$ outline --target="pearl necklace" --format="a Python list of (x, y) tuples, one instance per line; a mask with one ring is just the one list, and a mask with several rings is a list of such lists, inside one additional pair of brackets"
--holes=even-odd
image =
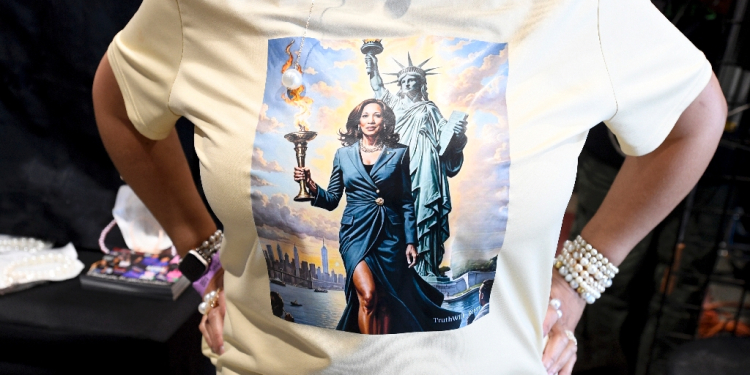
[(32, 238), (21, 237), (19, 238), (4, 238), (0, 239), (0, 253), (14, 252), (21, 251), (29, 252), (33, 253), (46, 248), (48, 244), (40, 240)]
[(58, 281), (68, 279), (72, 272), (79, 273), (82, 268), (82, 264), (76, 259), (60, 254), (42, 254), (27, 257), (11, 262), (4, 271), (5, 285), (9, 285), (26, 283), (44, 280)]
[(302, 78), (301, 67), (299, 63), (300, 57), (304, 44), (306, 36), (309, 26), (311, 15), (314, 4), (314, 0), (312, 0), (307, 19), (305, 26), (305, 30), (301, 39), (300, 46), (296, 54), (297, 56), (295, 66), (289, 68), (283, 73), (282, 78), (282, 83), (286, 88), (290, 90), (294, 90), (298, 88), (302, 85)]
[(377, 152), (382, 150), (384, 146), (383, 143), (379, 143), (375, 145), (370, 147), (366, 146), (362, 143), (360, 143), (360, 151), (366, 153), (372, 153)]

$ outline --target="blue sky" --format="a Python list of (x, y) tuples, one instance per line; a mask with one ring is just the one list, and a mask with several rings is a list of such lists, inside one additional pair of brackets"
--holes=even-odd
[[(468, 113), (468, 143), (464, 153), (464, 165), (460, 173), (449, 181), (454, 209), (450, 216), (451, 237), (446, 244), (447, 253), (444, 265), (467, 259), (487, 259), (497, 254), (502, 245), (507, 218), (509, 146), (505, 91), (508, 73), (507, 45), (462, 39), (426, 36), (383, 40), (384, 51), (377, 56), (379, 68), (385, 83), (394, 79), (382, 73), (398, 72), (400, 68), (394, 59), (405, 65), (409, 53), (415, 65), (431, 58), (422, 68), (438, 68), (427, 79), (429, 97), (447, 119), (454, 110)], [(292, 243), (300, 249), (302, 259), (320, 265), (319, 250), (324, 237), (331, 256), (331, 267), (343, 273), (343, 266), (338, 255), (338, 227), (345, 200), (336, 211), (330, 212), (291, 200), (298, 188), (292, 179), (292, 171), (296, 163), (292, 144), (283, 139), (284, 134), (297, 130), (293, 122), (299, 109), (283, 100), (286, 91), (281, 84), (281, 68), (288, 58), (285, 49), (291, 38), (269, 40), (267, 75), (262, 109), (253, 146), (252, 186), (253, 208), (262, 244), (279, 242), (284, 250), (291, 252)], [(302, 53), (304, 95), (313, 100), (310, 115), (307, 119), (311, 131), (319, 132), (317, 138), (310, 143), (307, 153), (307, 165), (311, 168), (313, 179), (323, 187), (327, 186), (335, 150), (340, 147), (336, 133), (345, 123), (347, 115), (356, 104), (373, 95), (365, 69), (364, 55), (360, 52), (361, 40), (318, 40), (307, 38)], [(394, 85), (387, 85), (394, 94), (399, 89)], [(291, 49), (296, 53), (299, 37)]]

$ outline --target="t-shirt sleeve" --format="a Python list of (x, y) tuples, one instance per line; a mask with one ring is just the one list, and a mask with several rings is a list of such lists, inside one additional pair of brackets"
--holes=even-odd
[(148, 138), (158, 140), (168, 136), (179, 116), (170, 109), (169, 102), (172, 86), (176, 78), (182, 55), (182, 31), (180, 15), (177, 0), (144, 0), (139, 9), (124, 29), (117, 34), (108, 49), (107, 56), (123, 96), (128, 116), (138, 131)]
[(657, 148), (665, 139), (681, 114), (706, 86), (712, 73), (710, 64), (702, 53), (647, 0), (599, 0), (599, 28), (602, 53), (610, 78), (616, 105), (616, 113), (605, 123), (617, 137), (622, 149), (626, 154), (636, 156), (647, 154)]

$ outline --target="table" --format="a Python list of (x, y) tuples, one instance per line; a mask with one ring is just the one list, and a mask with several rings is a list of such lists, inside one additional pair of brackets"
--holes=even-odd
[[(208, 359), (200, 353), (200, 333), (197, 328), (201, 316), (196, 310), (202, 298), (190, 287), (175, 301), (158, 300), (106, 292), (83, 290), (77, 278), (61, 282), (49, 283), (0, 297), (0, 374), (59, 374), (63, 373), (134, 374), (184, 374), (195, 375), (214, 374), (215, 370)], [(99, 251), (79, 251), (79, 258), (87, 267), (102, 256)]]

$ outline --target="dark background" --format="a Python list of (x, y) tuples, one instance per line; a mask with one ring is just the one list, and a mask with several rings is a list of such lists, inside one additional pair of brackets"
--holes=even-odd
[[(98, 249), (97, 241), (101, 231), (112, 219), (111, 213), (118, 187), (123, 183), (105, 151), (95, 124), (91, 96), (91, 87), (96, 69), (114, 35), (125, 26), (140, 5), (140, 0), (99, 1), (95, 0), (2, 0), (0, 4), (0, 151), (0, 233), (21, 236), (30, 236), (54, 242), (58, 247), (72, 241), (78, 249)], [(192, 125), (185, 119), (178, 122), (178, 131), (190, 163), (197, 178), (197, 161), (193, 150)]]

